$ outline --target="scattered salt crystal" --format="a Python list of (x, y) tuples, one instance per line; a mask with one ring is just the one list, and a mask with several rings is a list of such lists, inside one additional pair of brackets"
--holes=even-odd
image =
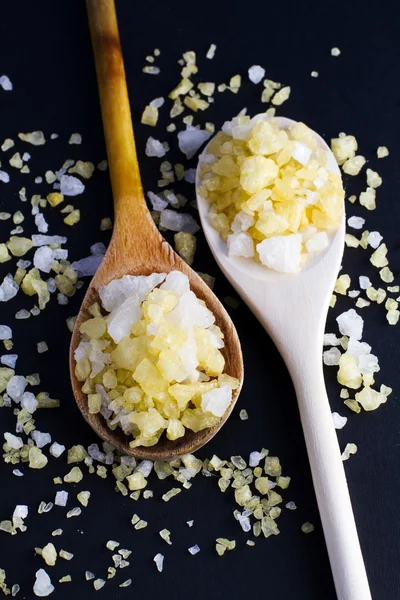
[(214, 58), (217, 46), (215, 44), (211, 44), (206, 54), (206, 58), (208, 59), (212, 59)]
[(316, 78), (319, 76), (319, 72), (314, 70), (314, 71), (311, 72), (311, 77)]
[(67, 237), (55, 235), (53, 236), (34, 234), (32, 237), (33, 246), (37, 247), (40, 246), (48, 245), (53, 244), (65, 244), (67, 241)]
[(347, 418), (340, 415), (336, 412), (333, 412), (332, 415), (333, 420), (335, 428), (338, 429), (342, 429), (346, 424), (348, 419)]
[(70, 137), (69, 141), (68, 143), (72, 145), (73, 144), (80, 145), (82, 142), (82, 136), (78, 133), (73, 133)]
[(227, 245), (228, 255), (231, 257), (241, 257), (250, 258), (254, 257), (254, 244), (253, 240), (250, 235), (244, 232), (239, 232), (228, 236), (227, 241)]
[(15, 368), (18, 357), (18, 355), (16, 354), (10, 354), (8, 355), (3, 355), (0, 359), (1, 364), (13, 369)]
[(44, 569), (39, 569), (36, 573), (36, 580), (33, 589), (34, 594), (39, 597), (46, 597), (50, 595), (55, 589), (51, 582), (50, 577)]
[(56, 442), (54, 442), (51, 446), (49, 450), (50, 454), (56, 458), (58, 458), (62, 455), (66, 448), (65, 446), (60, 444)]
[(368, 243), (372, 248), (377, 249), (379, 246), (383, 238), (380, 234), (379, 232), (373, 231), (374, 232), (370, 232), (367, 238)]
[(15, 313), (15, 318), (19, 320), (30, 318), (31, 315), (30, 312), (25, 309), (21, 309), (20, 311), (17, 311), (16, 315)]
[(13, 475), (20, 477), (22, 477), (24, 474), (18, 469), (14, 469), (13, 471)]
[(82, 512), (81, 508), (79, 507), (75, 507), (66, 514), (66, 517), (69, 518), (75, 517), (79, 516)]
[(16, 402), (20, 402), (21, 398), (24, 393), (27, 383), (26, 378), (22, 376), (15, 375), (8, 381), (7, 386), (7, 394)]
[(54, 254), (52, 249), (47, 246), (40, 246), (36, 251), (34, 255), (33, 261), (34, 267), (35, 267), (45, 273), (50, 273), (51, 267), (54, 261)]
[(157, 108), (157, 109), (162, 107), (165, 102), (165, 100), (163, 97), (160, 97), (156, 98), (150, 102), (150, 106)]
[(62, 175), (60, 181), (60, 189), (61, 193), (65, 196), (74, 196), (79, 195), (83, 193), (85, 189), (85, 185), (77, 178), (73, 176), (67, 175)]
[(21, 397), (21, 407), (25, 409), (30, 413), (33, 414), (38, 406), (38, 402), (33, 393), (29, 392), (24, 392)]
[(160, 196), (150, 191), (147, 194), (147, 195), (152, 205), (153, 210), (156, 211), (162, 211), (168, 206), (168, 202), (160, 197)]
[(159, 553), (155, 555), (153, 560), (156, 564), (157, 568), (159, 572), (162, 572), (163, 568), (164, 557), (165, 556), (160, 553)]
[(32, 264), (31, 261), (27, 260), (24, 260), (20, 259), (17, 263), (17, 267), (18, 267), (22, 269), (26, 269)]
[(349, 218), (347, 222), (349, 226), (355, 229), (362, 229), (365, 223), (365, 219), (361, 217), (353, 216)]
[(68, 499), (68, 492), (66, 491), (60, 490), (62, 491), (57, 491), (56, 494), (54, 503), (55, 505), (64, 507), (67, 505)]
[(184, 176), (184, 180), (189, 183), (192, 184), (194, 184), (196, 180), (196, 169), (192, 168), (190, 169), (185, 170)]
[(150, 136), (147, 140), (146, 144), (145, 151), (146, 156), (151, 157), (155, 157), (160, 158), (166, 155), (166, 151), (162, 143), (158, 140), (157, 140)]
[(362, 336), (363, 326), (364, 322), (362, 318), (353, 308), (348, 311), (343, 313), (336, 318), (340, 332), (344, 335), (355, 338), (356, 340), (360, 340)]
[(98, 254), (92, 255), (81, 259), (72, 263), (72, 269), (74, 269), (80, 277), (89, 276), (93, 276), (96, 272), (103, 258), (103, 255)]
[(194, 555), (200, 552), (200, 548), (197, 544), (189, 548), (188, 549), (189, 553), (192, 555)]
[(334, 57), (338, 57), (341, 53), (340, 49), (336, 47), (335, 47), (331, 49), (331, 55)]
[(11, 274), (7, 274), (4, 278), (2, 283), (0, 285), (0, 302), (6, 302), (13, 298), (17, 294), (19, 290), (19, 286), (15, 282)]
[(187, 129), (178, 133), (178, 141), (179, 149), (185, 154), (187, 159), (191, 159), (193, 157), (203, 144), (206, 141), (212, 136), (208, 131), (195, 129), (194, 127), (189, 126)]
[(106, 252), (106, 247), (103, 242), (97, 242), (90, 247), (90, 250), (93, 255), (104, 255)]
[(194, 520), (190, 520), (186, 522), (189, 527), (192, 527), (194, 523)]
[(13, 85), (11, 81), (8, 76), (4, 75), (3, 75), (1, 76), (0, 77), (0, 88), (1, 86), (4, 91), (10, 91), (13, 89)]
[(248, 69), (248, 73), (249, 79), (252, 83), (257, 84), (264, 78), (265, 74), (265, 69), (262, 67), (258, 65), (254, 65)]
[(250, 453), (249, 458), (249, 466), (252, 467), (257, 467), (259, 464), (261, 460), (265, 459), (265, 455), (262, 453), (255, 451), (254, 451)]
[(184, 213), (179, 213), (169, 209), (165, 209), (161, 214), (160, 219), (160, 225), (166, 229), (177, 232), (196, 233), (200, 228), (196, 221), (190, 214)]
[(355, 454), (357, 451), (357, 446), (353, 443), (348, 443), (345, 448), (342, 454), (342, 460), (344, 461), (349, 459), (350, 455)]
[(35, 216), (35, 224), (37, 227), (39, 232), (44, 234), (47, 233), (48, 229), (48, 224), (45, 219), (42, 213), (38, 212)]
[(359, 284), (361, 289), (368, 289), (372, 284), (368, 276), (360, 276), (359, 279)]
[(51, 439), (51, 435), (48, 433), (43, 433), (38, 430), (34, 430), (31, 435), (31, 436), (35, 443), (38, 448), (42, 448), (48, 444), (50, 444), (52, 440)]
[(10, 448), (18, 450), (18, 449), (22, 448), (23, 444), (23, 442), (22, 438), (15, 436), (15, 435), (8, 432), (4, 432), (4, 437), (5, 439), (7, 444)]
[(222, 417), (229, 406), (231, 402), (232, 398), (232, 390), (230, 386), (225, 385), (202, 394), (201, 407), (204, 412), (210, 412), (214, 415), (218, 417)]
[(144, 460), (137, 466), (136, 471), (137, 471), (143, 474), (143, 475), (146, 479), (150, 474), (153, 468), (153, 462), (150, 460)]

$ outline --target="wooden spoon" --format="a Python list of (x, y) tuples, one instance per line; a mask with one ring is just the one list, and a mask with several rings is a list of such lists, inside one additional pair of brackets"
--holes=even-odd
[[(314, 259), (309, 261), (300, 273), (292, 275), (275, 272), (251, 259), (232, 258), (228, 257), (226, 244), (211, 225), (209, 217), (209, 204), (197, 190), (198, 206), (204, 233), (215, 258), (224, 274), (272, 338), (284, 360), (291, 376), (296, 392), (319, 509), (334, 578), (338, 600), (367, 600), (371, 598), (367, 577), (360, 547), (341, 455), (324, 382), (322, 363), (322, 347), (327, 311), (343, 255), (345, 228), (345, 215), (338, 230), (332, 237), (329, 247)], [(319, 146), (329, 152), (328, 168), (341, 176), (336, 161), (325, 141), (314, 132)], [(284, 118), (276, 118), (280, 127), (287, 127), (295, 122)], [(199, 191), (201, 163), (200, 157), (196, 186)], [(274, 401), (286, 402), (283, 397)]]
[[(158, 231), (147, 208), (143, 193), (135, 147), (125, 75), (114, 4), (114, 0), (86, 0), (95, 59), (107, 152), (113, 193), (115, 222), (112, 239), (104, 259), (91, 282), (82, 304), (72, 336), (70, 351), (70, 371), (73, 391), (77, 404), (86, 420), (100, 437), (125, 453), (142, 458), (165, 460), (197, 450), (212, 438), (228, 418), (237, 400), (243, 380), (243, 362), (240, 344), (236, 330), (227, 312), (208, 286), (173, 250)], [(214, 315), (225, 337), (225, 372), (241, 381), (239, 389), (235, 392), (230, 406), (217, 425), (197, 433), (187, 430), (185, 436), (175, 441), (170, 441), (163, 436), (155, 446), (130, 448), (131, 437), (125, 435), (119, 427), (113, 432), (99, 414), (91, 415), (88, 411), (87, 396), (81, 392), (81, 383), (76, 380), (74, 352), (80, 340), (79, 326), (90, 316), (86, 309), (99, 299), (98, 289), (113, 280), (126, 275), (149, 275), (156, 272), (168, 272), (178, 270), (188, 276), (191, 288), (197, 296), (205, 302)]]

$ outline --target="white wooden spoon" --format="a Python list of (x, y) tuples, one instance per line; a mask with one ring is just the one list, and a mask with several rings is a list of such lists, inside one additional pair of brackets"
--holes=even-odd
[[(323, 335), (329, 303), (340, 266), (344, 247), (345, 215), (337, 232), (332, 235), (329, 247), (308, 262), (299, 274), (286, 274), (275, 272), (251, 259), (228, 257), (226, 244), (211, 225), (209, 218), (209, 202), (199, 194), (200, 175), (198, 166), (196, 186), (198, 206), (204, 233), (214, 256), (224, 274), (266, 330), (276, 345), (286, 364), (295, 387), (314, 485), (337, 594), (339, 600), (369, 600), (371, 596), (357, 532), (339, 446), (324, 382), (322, 360)], [(333, 155), (324, 140), (314, 132), (320, 147), (329, 152), (328, 168), (341, 175)], [(279, 116), (277, 125), (286, 128), (295, 122)]]

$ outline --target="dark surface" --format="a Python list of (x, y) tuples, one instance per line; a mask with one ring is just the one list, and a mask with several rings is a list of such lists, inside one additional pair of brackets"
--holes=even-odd
[[(107, 480), (87, 475), (79, 486), (62, 486), (70, 491), (69, 509), (76, 505), (73, 493), (87, 488), (93, 492), (89, 507), (79, 519), (65, 520), (66, 509), (56, 507), (47, 515), (36, 515), (38, 502), (54, 500), (53, 477), (67, 472), (65, 459), (51, 459), (47, 468), (37, 473), (22, 466), (25, 478), (14, 478), (11, 466), (0, 463), (0, 519), (10, 518), (16, 503), (29, 503), (28, 532), (11, 537), (0, 531), (0, 566), (7, 571), (9, 585), (17, 582), (23, 587), (19, 597), (31, 598), (35, 571), (45, 564), (32, 550), (50, 541), (76, 554), (70, 564), (61, 560), (48, 570), (54, 583), (69, 572), (74, 582), (58, 586), (52, 597), (61, 599), (94, 597), (94, 590), (82, 575), (87, 568), (103, 578), (111, 561), (104, 544), (110, 538), (133, 550), (130, 565), (98, 593), (102, 598), (208, 598), (212, 600), (273, 597), (277, 600), (330, 600), (335, 597), (292, 386), (278, 352), (243, 303), (237, 310), (230, 310), (243, 344), (246, 373), (245, 384), (237, 409), (227, 425), (199, 456), (242, 454), (265, 446), (281, 458), (285, 473), (292, 476), (292, 485), (283, 498), (298, 503), (297, 512), (285, 511), (279, 520), (281, 535), (270, 540), (259, 539), (253, 549), (245, 546), (246, 538), (231, 515), (235, 505), (229, 492), (222, 496), (214, 479), (195, 478), (192, 489), (166, 504), (159, 498), (173, 483), (149, 479), (156, 498), (137, 503), (114, 493), (111, 475)], [(159, 160), (144, 158), (144, 142), (153, 131), (138, 124), (143, 106), (156, 96), (166, 96), (178, 79), (177, 60), (185, 49), (198, 51), (201, 78), (219, 83), (257, 63), (265, 66), (268, 77), (292, 85), (292, 97), (279, 113), (304, 121), (329, 139), (342, 131), (355, 134), (361, 151), (385, 179), (378, 193), (378, 210), (373, 213), (349, 204), (348, 213), (365, 216), (367, 228), (381, 231), (388, 245), (391, 265), (396, 274), (399, 267), (399, 135), (398, 20), (394, 15), (395, 3), (380, 3), (370, 12), (362, 2), (345, 3), (342, 11), (336, 2), (280, 3), (142, 3), (120, 0), (117, 5), (144, 187), (155, 191)], [(98, 161), (105, 157), (93, 64), (84, 7), (81, 1), (57, 2), (4, 2), (0, 26), (0, 71), (9, 75), (16, 88), (10, 94), (0, 90), (0, 139), (35, 129), (60, 133), (60, 139), (32, 152), (31, 170), (35, 175), (60, 166), (67, 157)], [(349, 416), (349, 423), (339, 434), (340, 443), (356, 442), (360, 452), (345, 465), (374, 600), (400, 599), (400, 544), (399, 415), (399, 352), (398, 329), (387, 326), (383, 305), (363, 310), (366, 321), (364, 337), (382, 361), (377, 380), (395, 388), (387, 404), (374, 413), (355, 415), (342, 406), (334, 369), (325, 373), (332, 407)], [(21, 294), (11, 303), (0, 306), (0, 321), (13, 326), (19, 373), (41, 372), (42, 388), (63, 402), (59, 411), (37, 413), (37, 429), (52, 432), (53, 439), (69, 445), (97, 441), (77, 410), (70, 389), (67, 358), (69, 337), (64, 318), (77, 313), (84, 288), (63, 308), (54, 299), (42, 315), (20, 323), (13, 320), (16, 309), (32, 307), (32, 300)], [(58, 211), (45, 210), (51, 233), (68, 234), (71, 260), (87, 255), (91, 243), (108, 240), (108, 234), (99, 232), (99, 219), (113, 214), (108, 174), (96, 173), (83, 197), (71, 201), (82, 210), (82, 221), (70, 232)], [(260, 112), (259, 89), (247, 84), (238, 98), (226, 92), (205, 117), (219, 125), (245, 105), (253, 112)], [(222, 298), (233, 294), (201, 240), (194, 268), (217, 276), (215, 291)], [(369, 252), (347, 250), (344, 260), (344, 273), (370, 275), (377, 287), (379, 281), (368, 261)], [(0, 183), (0, 210), (29, 212), (15, 194), (25, 180), (15, 175), (8, 187)], [(162, 49), (159, 78), (141, 74), (144, 57), (156, 47)], [(215, 555), (214, 539), (220, 536), (237, 539), (238, 549), (220, 558)], [(350, 307), (352, 301), (344, 298), (329, 316), (327, 331), (335, 331), (334, 316)], [(149, 522), (147, 530), (133, 531), (129, 521), (134, 511)], [(10, 409), (1, 409), (2, 431), (12, 430), (14, 419)], [(158, 552), (165, 553), (165, 571), (158, 574), (151, 559)], [(377, 161), (375, 152), (378, 145), (387, 145), (392, 153), (386, 160)], [(157, 534), (164, 526), (172, 531), (173, 546), (167, 546)], [(67, 145), (69, 134), (78, 131), (85, 140), (81, 147)], [(307, 537), (299, 529), (306, 519), (316, 524), (316, 531)], [(203, 57), (211, 41), (219, 45), (213, 62)], [(36, 343), (45, 338), (51, 350), (43, 355), (36, 354)], [(360, 176), (347, 187), (356, 193), (362, 190), (365, 179)], [(203, 551), (192, 558), (185, 549), (197, 542)], [(11, 222), (0, 223), (2, 242), (7, 238)], [(135, 581), (126, 591), (116, 585), (131, 576)], [(31, 176), (26, 175), (29, 196), (37, 189)], [(161, 127), (154, 137), (176, 140)], [(239, 409), (248, 409), (250, 421), (239, 421)], [(50, 532), (63, 526), (64, 536), (52, 539)], [(334, 45), (343, 51), (337, 60), (329, 55)], [(29, 215), (24, 225), (29, 233), (35, 232)], [(175, 162), (179, 155), (175, 148), (167, 158)], [(10, 263), (0, 267), (2, 277), (8, 272)], [(190, 518), (196, 520), (192, 530), (184, 523)], [(320, 71), (319, 79), (309, 77), (313, 69)], [(181, 190), (194, 197), (188, 185)], [(20, 143), (17, 150), (31, 150)]]

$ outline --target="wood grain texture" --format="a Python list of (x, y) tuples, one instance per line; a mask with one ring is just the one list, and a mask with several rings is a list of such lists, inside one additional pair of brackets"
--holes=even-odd
[[(87, 0), (87, 6), (98, 81), (103, 122), (115, 209), (115, 220), (112, 239), (103, 261), (91, 282), (82, 304), (72, 336), (70, 350), (70, 372), (73, 391), (77, 404), (86, 420), (99, 436), (126, 454), (154, 460), (166, 460), (197, 450), (213, 437), (229, 417), (238, 398), (243, 381), (243, 361), (240, 344), (236, 330), (227, 312), (208, 286), (173, 250), (158, 231), (147, 208), (143, 193), (135, 146), (125, 74), (120, 44), (114, 0)], [(234, 393), (230, 406), (217, 425), (197, 433), (187, 430), (185, 436), (175, 441), (170, 441), (163, 435), (157, 445), (148, 448), (142, 447), (130, 448), (129, 442), (132, 438), (123, 434), (122, 430), (110, 430), (102, 416), (89, 414), (86, 394), (81, 393), (81, 385), (74, 375), (75, 367), (74, 351), (80, 340), (79, 326), (90, 316), (86, 309), (94, 302), (99, 300), (98, 292), (100, 287), (124, 275), (149, 275), (156, 272), (167, 273), (173, 270), (179, 270), (188, 276), (191, 288), (213, 313), (225, 337), (225, 372), (239, 380), (241, 385)]]
[[(339, 600), (369, 600), (371, 596), (358, 536), (340, 450), (325, 387), (321, 357), (326, 318), (330, 300), (343, 255), (345, 230), (345, 214), (337, 232), (332, 235), (329, 247), (314, 258), (310, 258), (299, 274), (285, 274), (272, 271), (250, 259), (230, 258), (227, 253), (226, 245), (211, 225), (209, 218), (209, 203), (197, 192), (199, 212), (205, 235), (215, 258), (223, 272), (272, 338), (287, 366), (295, 387), (314, 485), (337, 594)], [(335, 160), (324, 140), (315, 134), (321, 148), (330, 152), (330, 168), (340, 176), (340, 172)], [(288, 127), (293, 121), (279, 116), (279, 127)], [(200, 187), (200, 172), (198, 168), (196, 186)]]

